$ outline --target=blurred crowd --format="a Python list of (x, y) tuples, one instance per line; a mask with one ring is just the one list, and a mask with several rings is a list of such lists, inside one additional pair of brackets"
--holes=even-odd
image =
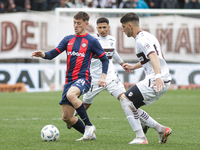
[(85, 7), (92, 8), (122, 8), (126, 9), (130, 8), (141, 9), (160, 9), (164, 8), (165, 9), (199, 9), (200, 7), (200, 0), (0, 0), (0, 13), (2, 13), (27, 11), (33, 10), (31, 11), (48, 11), (53, 10), (57, 7), (66, 8), (81, 8)]

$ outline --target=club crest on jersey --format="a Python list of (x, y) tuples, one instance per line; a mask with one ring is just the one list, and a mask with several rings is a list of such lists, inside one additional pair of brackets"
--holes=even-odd
[(110, 43), (110, 44), (113, 48), (113, 43), (111, 42)]
[(128, 95), (129, 97), (133, 96), (133, 93), (131, 92), (130, 91)]
[(82, 43), (82, 47), (84, 48), (88, 45), (86, 43)]

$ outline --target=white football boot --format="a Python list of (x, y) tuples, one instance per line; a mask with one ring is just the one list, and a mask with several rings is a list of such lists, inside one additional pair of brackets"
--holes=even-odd
[(144, 137), (136, 137), (134, 140), (127, 144), (148, 144), (148, 140)]

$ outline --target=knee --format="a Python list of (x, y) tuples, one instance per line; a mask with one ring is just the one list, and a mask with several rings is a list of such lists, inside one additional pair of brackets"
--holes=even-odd
[(118, 94), (120, 95), (117, 97), (119, 101), (121, 97), (124, 96), (124, 93), (120, 93), (122, 94)]
[(63, 121), (67, 123), (70, 123), (72, 120), (72, 118), (68, 117), (63, 115), (62, 118)]
[(66, 95), (66, 97), (70, 102), (74, 100), (73, 99), (75, 98), (75, 96), (73, 93), (69, 93), (69, 91)]

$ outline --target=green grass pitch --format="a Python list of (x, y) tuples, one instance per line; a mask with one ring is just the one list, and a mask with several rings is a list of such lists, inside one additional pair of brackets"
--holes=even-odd
[[(106, 91), (104, 91), (98, 95), (88, 111), (88, 114), (92, 123), (96, 126), (97, 131), (96, 132), (97, 139), (93, 141), (82, 141), (77, 142), (75, 141), (83, 135), (72, 129), (70, 130), (66, 128), (66, 124), (61, 120), (61, 108), (59, 104), (62, 92), (52, 92), (30, 93), (0, 93), (0, 150), (131, 150), (129, 149), (138, 150), (156, 150), (160, 149), (165, 150), (195, 150), (200, 149), (200, 90), (169, 90), (165, 95), (153, 104), (149, 106), (143, 106), (142, 108), (148, 112), (150, 116), (151, 116), (160, 123), (170, 127), (173, 131), (172, 135), (170, 135), (166, 144), (159, 144), (158, 135), (154, 129), (149, 129), (146, 135), (150, 144), (146, 145), (128, 145), (127, 143), (133, 140), (135, 134), (129, 124), (118, 100), (117, 100)], [(60, 136), (57, 142), (43, 142), (40, 136), (41, 129), (48, 124), (53, 124), (60, 130)]]

